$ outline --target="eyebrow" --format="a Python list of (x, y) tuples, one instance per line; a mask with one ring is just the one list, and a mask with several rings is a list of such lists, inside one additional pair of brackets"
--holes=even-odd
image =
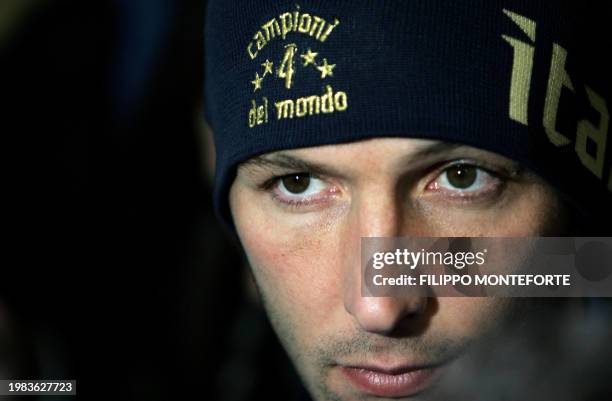
[(325, 164), (308, 161), (301, 158), (283, 153), (276, 153), (271, 155), (263, 155), (253, 158), (242, 164), (241, 167), (248, 168), (252, 167), (273, 168), (282, 168), (291, 170), (307, 172), (318, 175), (327, 176), (344, 176), (337, 169)]
[[(341, 177), (344, 175), (340, 171), (333, 167), (325, 164), (308, 161), (296, 156), (290, 155), (281, 151), (272, 154), (262, 155), (253, 158), (243, 163), (241, 167), (246, 168), (257, 167), (269, 169), (278, 168), (282, 168), (291, 170), (308, 172), (316, 175)], [(413, 162), (458, 148), (468, 146), (458, 143), (437, 141), (437, 142), (425, 146), (417, 151), (406, 156)]]
[(438, 141), (434, 143), (426, 146), (416, 152), (411, 154), (410, 158), (418, 159), (419, 158), (426, 157), (453, 150), (457, 148), (466, 147), (468, 146), (460, 143), (446, 142)]

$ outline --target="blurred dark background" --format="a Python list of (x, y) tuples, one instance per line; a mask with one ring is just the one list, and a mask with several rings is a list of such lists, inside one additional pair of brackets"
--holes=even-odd
[[(210, 204), (211, 142), (203, 121), (203, 28), (205, 1), (197, 0), (76, 1), (72, 0), (0, 0), (0, 86), (3, 102), (1, 120), (6, 183), (3, 189), (6, 255), (0, 269), (0, 379), (77, 379), (78, 399), (149, 400), (195, 399), (212, 400), (293, 399), (296, 378), (274, 336), (251, 288), (242, 252), (215, 220)], [(271, 384), (270, 375), (281, 379), (282, 387)]]

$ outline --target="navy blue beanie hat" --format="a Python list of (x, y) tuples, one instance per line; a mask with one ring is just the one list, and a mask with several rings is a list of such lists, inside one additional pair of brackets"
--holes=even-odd
[(526, 165), (554, 186), (585, 218), (609, 222), (612, 208), (612, 140), (609, 136), (609, 111), (611, 106), (612, 42), (608, 27), (611, 16), (591, 11), (588, 2), (472, 0), (460, 1), (424, 0), (309, 0), (299, 1), (267, 0), (209, 0), (206, 25), (206, 114), (215, 136), (216, 162), (214, 201), (217, 214), (232, 227), (228, 195), (238, 164), (255, 156), (278, 150), (349, 142), (372, 137), (402, 137), (435, 139), (462, 143), (498, 153)]

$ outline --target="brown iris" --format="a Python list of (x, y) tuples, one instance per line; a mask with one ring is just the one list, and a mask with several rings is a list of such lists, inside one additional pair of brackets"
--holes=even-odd
[(476, 167), (468, 165), (462, 164), (449, 167), (446, 172), (448, 181), (452, 186), (460, 189), (464, 189), (469, 187), (475, 183), (477, 176), (477, 171)]
[(302, 193), (308, 189), (310, 182), (310, 174), (293, 174), (283, 177), (281, 180), (284, 187), (290, 192), (294, 194), (298, 194)]

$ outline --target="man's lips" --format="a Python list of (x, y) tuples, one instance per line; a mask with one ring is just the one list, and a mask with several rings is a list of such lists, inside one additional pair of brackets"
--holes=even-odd
[(354, 387), (370, 395), (382, 397), (405, 397), (413, 395), (422, 391), (435, 381), (440, 374), (441, 368), (437, 366), (406, 366), (393, 367), (383, 366), (340, 366), (339, 368), (342, 373)]

